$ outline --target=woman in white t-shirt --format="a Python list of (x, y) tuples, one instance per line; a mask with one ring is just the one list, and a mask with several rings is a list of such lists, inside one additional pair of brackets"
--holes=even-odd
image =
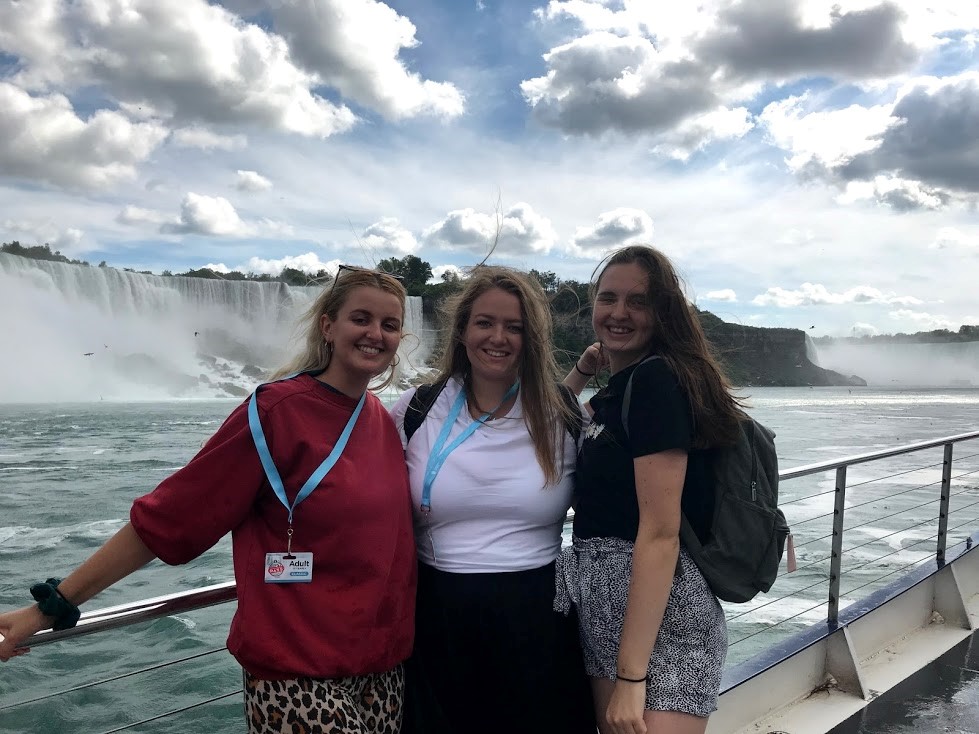
[(536, 280), (508, 268), (479, 267), (445, 308), (447, 334), (437, 382), (405, 393), (391, 411), (405, 443), (414, 509), (416, 538), (420, 563), (415, 649), (409, 668), (405, 731), (432, 734), (472, 732), (596, 732), (575, 624), (553, 611), (555, 560), (560, 551), (563, 522), (570, 505), (581, 416), (580, 407), (561, 393), (553, 354), (551, 314), (547, 298)]

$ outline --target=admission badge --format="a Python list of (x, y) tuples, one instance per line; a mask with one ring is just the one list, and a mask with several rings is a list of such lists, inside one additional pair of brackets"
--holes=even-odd
[(266, 583), (308, 583), (312, 581), (313, 565), (313, 554), (308, 552), (265, 553), (265, 575), (264, 579)]

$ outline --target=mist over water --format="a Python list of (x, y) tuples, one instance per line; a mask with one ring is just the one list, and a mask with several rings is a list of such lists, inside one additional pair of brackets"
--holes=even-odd
[(880, 344), (858, 344), (840, 341), (813, 345), (816, 359), (809, 359), (822, 367), (849, 375), (854, 374), (866, 380), (869, 385), (883, 387), (979, 387), (979, 342), (964, 342), (933, 344), (900, 343)]
[[(268, 372), (283, 363), (299, 346), (295, 323), (320, 292), (319, 287), (293, 287), (277, 282), (232, 281), (160, 276), (34, 260), (0, 253), (0, 345), (0, 402), (41, 402), (233, 397), (247, 394)], [(407, 378), (424, 365), (431, 345), (411, 335), (402, 341), (400, 377)], [(406, 332), (427, 334), (421, 322), (421, 298), (411, 298), (406, 312)]]

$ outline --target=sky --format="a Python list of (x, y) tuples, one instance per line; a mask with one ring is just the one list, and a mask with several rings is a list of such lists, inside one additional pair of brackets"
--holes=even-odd
[(435, 275), (480, 263), (498, 238), (489, 262), (554, 272), (563, 279), (588, 280), (601, 257), (622, 244), (651, 243), (672, 257), (694, 303), (731, 322), (804, 329), (815, 337), (910, 332), (979, 323), (979, 4), (972, 0), (705, 0), (667, 3), (637, 0), (280, 0), (0, 0), (0, 241), (45, 242), (70, 257), (160, 273), (201, 267), (276, 273), (286, 266), (315, 271), (415, 254), (434, 266)]

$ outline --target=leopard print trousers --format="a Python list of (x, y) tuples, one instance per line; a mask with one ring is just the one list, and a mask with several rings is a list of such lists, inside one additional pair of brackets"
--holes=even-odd
[(244, 691), (245, 713), (249, 734), (396, 734), (400, 731), (404, 697), (404, 668), (400, 664), (390, 671), (359, 676), (330, 679), (304, 678), (285, 680), (260, 680), (244, 672)]

